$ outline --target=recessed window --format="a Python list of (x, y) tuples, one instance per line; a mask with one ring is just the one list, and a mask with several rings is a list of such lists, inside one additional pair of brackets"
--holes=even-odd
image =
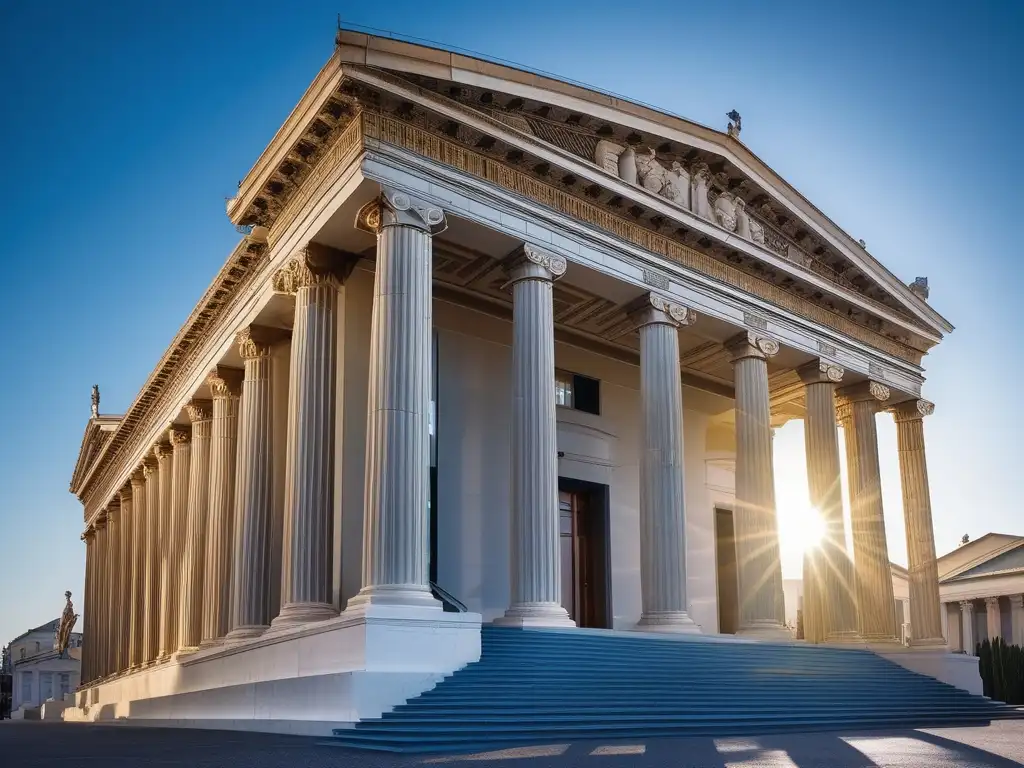
[(563, 407), (591, 413), (596, 415), (600, 413), (600, 382), (596, 379), (562, 370), (556, 368), (555, 380), (556, 405)]

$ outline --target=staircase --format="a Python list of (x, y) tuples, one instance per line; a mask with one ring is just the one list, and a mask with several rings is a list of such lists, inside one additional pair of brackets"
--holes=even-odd
[(1024, 709), (1000, 704), (909, 671), (870, 652), (814, 646), (725, 641), (664, 639), (650, 635), (590, 630), (525, 630), (485, 626), (482, 631), (482, 659), (456, 672), (435, 687), (377, 719), (360, 722), (354, 728), (334, 730), (335, 742), (358, 748), (399, 752), (448, 752), (490, 750), (520, 745), (588, 739), (638, 739), (669, 736), (727, 736), (822, 730), (866, 729), (985, 724), (996, 718), (1024, 718)]

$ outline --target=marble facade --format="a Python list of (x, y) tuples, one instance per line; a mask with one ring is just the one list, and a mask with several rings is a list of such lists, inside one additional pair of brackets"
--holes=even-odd
[[(897, 420), (916, 624), (928, 649), (943, 638), (924, 444), (921, 357), (953, 327), (754, 156), (737, 138), (553, 80), (431, 49), (343, 32), (334, 55), (227, 207), (245, 235), (127, 413), (91, 419), (71, 487), (85, 505), (87, 644), (76, 718), (349, 721), (378, 713), (479, 656), (479, 622), (573, 627), (582, 614), (566, 607), (558, 497), (565, 478), (604, 488), (608, 505), (609, 571), (604, 580), (606, 627), (680, 633), (719, 633), (731, 599), (736, 633), (764, 640), (787, 639), (774, 493), (772, 429), (790, 418), (806, 418), (810, 495), (826, 521), (826, 542), (809, 567), (807, 611), (817, 641), (897, 646), (874, 420), (886, 410)], [(556, 371), (585, 375), (602, 386), (599, 413), (577, 412), (556, 401)], [(721, 597), (715, 510), (728, 511), (735, 525), (736, 594)], [(838, 424), (844, 427), (851, 482), (854, 551), (846, 550), (839, 494)], [(306, 695), (320, 685), (331, 687), (337, 707), (317, 710)]]

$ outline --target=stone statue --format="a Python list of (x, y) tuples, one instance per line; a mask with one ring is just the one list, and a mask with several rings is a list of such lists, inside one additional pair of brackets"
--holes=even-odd
[(713, 215), (710, 209), (708, 195), (711, 177), (707, 164), (701, 162), (693, 166), (691, 178), (693, 187), (692, 194), (692, 209), (699, 217), (709, 220), (713, 220)]
[(618, 174), (620, 178), (628, 183), (637, 184), (637, 159), (635, 151), (630, 147), (626, 147), (618, 158)]
[(655, 150), (650, 148), (648, 155), (640, 155), (636, 157), (636, 164), (639, 181), (643, 188), (655, 194), (660, 194), (666, 182), (666, 170), (657, 160)]
[(726, 114), (730, 121), (727, 128), (728, 135), (739, 140), (741, 129), (741, 115), (734, 109)]
[(58, 624), (55, 650), (57, 650), (59, 657), (62, 657), (68, 646), (71, 633), (79, 617), (74, 611), (70, 591), (65, 591), (66, 604)]
[(621, 145), (603, 139), (598, 141), (595, 153), (595, 163), (605, 170), (617, 176), (619, 175), (619, 159), (624, 149)]
[(735, 231), (737, 226), (737, 208), (735, 199), (731, 194), (723, 192), (716, 199), (714, 203), (714, 209), (715, 217), (720, 226), (729, 231)]
[(666, 182), (661, 194), (686, 209), (690, 209), (690, 193), (691, 179), (689, 174), (678, 161), (673, 161), (671, 170), (666, 172)]
[(923, 300), (928, 300), (930, 291), (929, 292), (928, 277), (917, 277), (909, 286), (910, 290), (916, 295)]
[(8, 645), (3, 647), (2, 651), (2, 655), (0, 655), (0, 674), (11, 674), (10, 646)]
[(98, 385), (93, 385), (91, 397), (91, 414), (93, 418), (97, 418), (99, 414), (100, 394)]

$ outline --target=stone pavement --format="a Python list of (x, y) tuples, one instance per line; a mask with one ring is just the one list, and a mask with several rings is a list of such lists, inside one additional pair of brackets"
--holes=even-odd
[(472, 755), (439, 756), (400, 756), (352, 751), (332, 746), (321, 739), (236, 732), (13, 721), (1, 721), (0, 726), (0, 765), (22, 768), (64, 767), (135, 768), (142, 765), (162, 768), (382, 768), (414, 766), (447, 766), (473, 768), (544, 768), (562, 766), (577, 768), (873, 768), (1001, 768), (1024, 765), (1024, 721), (1002, 721), (987, 727), (937, 729), (856, 734), (807, 734), (719, 739), (702, 738), (666, 739), (626, 743), (579, 742)]

